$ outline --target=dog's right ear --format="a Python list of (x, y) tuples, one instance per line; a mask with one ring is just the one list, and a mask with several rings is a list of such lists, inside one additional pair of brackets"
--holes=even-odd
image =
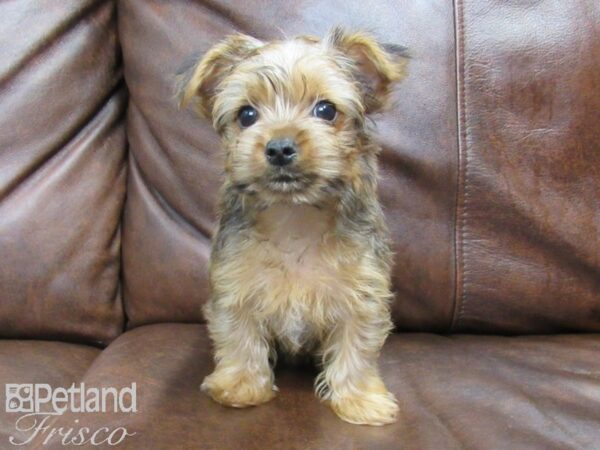
[(376, 112), (386, 108), (393, 85), (397, 83), (405, 77), (405, 70), (409, 55), (406, 48), (397, 45), (381, 44), (371, 34), (360, 31), (350, 32), (339, 26), (331, 30), (324, 40), (328, 46), (335, 49), (346, 58), (354, 62), (357, 81), (361, 87), (364, 98), (364, 102), (367, 113)]
[(199, 115), (204, 118), (211, 119), (215, 93), (220, 83), (232, 69), (237, 64), (263, 45), (261, 41), (249, 36), (241, 34), (236, 34), (227, 37), (213, 47), (199, 60), (194, 60), (191, 66), (178, 75), (178, 85), (177, 89), (181, 107), (187, 106), (192, 100), (196, 100), (196, 108)]

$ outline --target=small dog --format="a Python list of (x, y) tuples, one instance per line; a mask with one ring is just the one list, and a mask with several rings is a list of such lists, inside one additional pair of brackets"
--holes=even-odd
[(272, 368), (278, 350), (290, 355), (310, 354), (316, 356), (322, 369), (315, 382), (316, 392), (344, 420), (356, 424), (383, 425), (394, 421), (399, 410), (394, 396), (385, 387), (377, 368), (378, 354), (392, 326), (389, 309), (391, 253), (388, 242), (388, 233), (377, 197), (377, 156), (380, 150), (370, 135), (367, 116), (384, 108), (393, 85), (403, 78), (406, 59), (401, 47), (380, 45), (370, 34), (335, 28), (322, 40), (309, 36), (265, 43), (245, 35), (231, 35), (212, 48), (189, 72), (182, 83), (181, 104), (194, 101), (200, 116), (210, 119), (221, 137), (225, 155), (225, 180), (220, 193), (218, 231), (214, 237), (209, 270), (212, 297), (204, 310), (215, 349), (216, 369), (202, 382), (202, 389), (220, 404), (241, 408), (270, 401), (277, 392)]

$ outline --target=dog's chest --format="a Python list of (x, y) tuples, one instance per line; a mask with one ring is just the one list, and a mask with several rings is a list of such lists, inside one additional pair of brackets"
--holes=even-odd
[(310, 345), (324, 327), (325, 317), (331, 317), (330, 308), (335, 307), (334, 293), (339, 294), (343, 288), (343, 275), (340, 273), (333, 229), (335, 225), (333, 213), (308, 206), (298, 206), (282, 205), (273, 207), (261, 213), (256, 223), (251, 260), (254, 265), (254, 280), (260, 293), (257, 300), (262, 311), (269, 311), (265, 315), (272, 332), (285, 349), (293, 354)]
[(309, 283), (319, 279), (316, 274), (331, 273), (331, 265), (327, 260), (334, 223), (332, 212), (305, 205), (275, 205), (259, 214), (255, 228), (255, 238), (261, 254), (261, 262), (267, 272), (278, 277), (285, 277), (279, 282), (301, 280)]

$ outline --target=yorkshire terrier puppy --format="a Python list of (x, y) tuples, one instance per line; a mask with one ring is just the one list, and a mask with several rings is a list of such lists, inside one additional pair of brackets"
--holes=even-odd
[(392, 326), (389, 309), (391, 253), (388, 242), (388, 233), (377, 197), (377, 156), (380, 149), (370, 136), (368, 116), (385, 107), (392, 86), (403, 78), (405, 61), (400, 47), (380, 45), (370, 34), (334, 28), (323, 41), (306, 35), (283, 41), (265, 42), (243, 35), (231, 35), (211, 49), (189, 72), (182, 84), (181, 100), (183, 105), (193, 100), (200, 115), (211, 120), (222, 139), (225, 161), (225, 179), (220, 193), (218, 230), (213, 240), (209, 272), (212, 297), (204, 310), (214, 347), (216, 368), (202, 383), (202, 389), (220, 404), (236, 407), (254, 406), (270, 400), (277, 394), (272, 367), (278, 350), (292, 355), (313, 354), (322, 369), (315, 382), (317, 396), (328, 402), (341, 419), (358, 424), (380, 425), (394, 422), (398, 409), (395, 397), (386, 388), (376, 368), (379, 352)]

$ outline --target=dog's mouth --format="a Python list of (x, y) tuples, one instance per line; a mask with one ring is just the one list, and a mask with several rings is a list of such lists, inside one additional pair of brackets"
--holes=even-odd
[(273, 181), (279, 183), (293, 183), (299, 181), (299, 177), (294, 175), (288, 174), (282, 174), (274, 177)]
[(266, 181), (266, 186), (269, 190), (281, 193), (288, 193), (301, 191), (306, 189), (312, 183), (312, 178), (304, 174), (279, 171), (269, 175)]

